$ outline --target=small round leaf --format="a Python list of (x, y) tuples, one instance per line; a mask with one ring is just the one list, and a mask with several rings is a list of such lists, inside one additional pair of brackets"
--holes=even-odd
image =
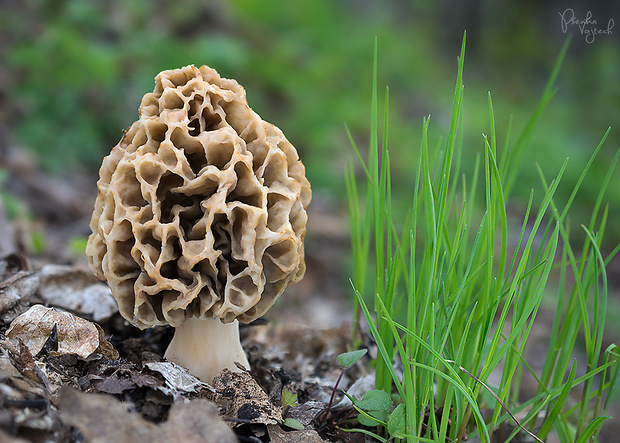
[(367, 349), (362, 349), (340, 354), (337, 358), (337, 363), (341, 368), (346, 370), (352, 366), (367, 353)]
[(295, 419), (291, 418), (286, 418), (282, 423), (282, 425), (288, 428), (296, 430), (304, 430), (305, 428), (303, 424), (299, 421)]
[(390, 415), (388, 421), (388, 431), (389, 435), (398, 438), (406, 434), (406, 410), (404, 404), (399, 404)]
[[(392, 400), (389, 394), (381, 390), (372, 390), (365, 393), (363, 399), (355, 402), (355, 406), (356, 406), (378, 421), (385, 422), (388, 416), (392, 404)], [(368, 426), (375, 426), (377, 422), (361, 415), (358, 418), (359, 423)]]

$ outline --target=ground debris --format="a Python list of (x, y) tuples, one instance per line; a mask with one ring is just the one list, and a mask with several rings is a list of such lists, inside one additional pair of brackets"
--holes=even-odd
[(74, 354), (83, 358), (87, 358), (96, 353), (106, 358), (113, 359), (118, 358), (118, 353), (104, 337), (104, 332), (99, 325), (69, 313), (39, 305), (34, 305), (27, 311), (16, 318), (11, 324), (6, 333), (7, 337), (21, 340), (28, 348), (32, 355), (37, 355), (44, 347), (50, 338), (55, 341), (55, 349), (49, 352), (54, 355)]
[(39, 277), (36, 272), (32, 271), (26, 259), (19, 254), (13, 253), (0, 257), (0, 323), (8, 324), (21, 314), (27, 310), (33, 300), (40, 285)]
[(230, 422), (233, 426), (239, 424), (262, 424), (267, 425), (279, 423), (283, 421), (281, 408), (273, 404), (269, 397), (252, 376), (246, 372), (233, 372), (225, 368), (213, 380), (212, 386), (215, 391), (212, 395), (212, 400), (224, 407), (226, 417), (231, 418)]
[(48, 379), (38, 366), (26, 347), (18, 340), (0, 340), (0, 438), (2, 433), (7, 434), (10, 442), (12, 437), (19, 436), (35, 442), (42, 441), (49, 441), (50, 437), (55, 437), (53, 441), (62, 441), (64, 437), (62, 426), (50, 400)]
[(144, 388), (151, 389), (158, 389), (162, 386), (162, 382), (154, 376), (145, 373), (131, 363), (122, 361), (116, 362), (104, 360), (95, 364), (88, 375), (80, 378), (80, 385), (85, 391), (112, 394), (122, 394), (128, 391)]
[(295, 443), (299, 442), (314, 443), (323, 443), (324, 441), (316, 431), (310, 429), (298, 431), (284, 431), (280, 426), (270, 425), (267, 427), (271, 443)]
[[(33, 305), (9, 325), (0, 323), (0, 442), (25, 440), (34, 442), (133, 441), (212, 441), (218, 426), (227, 429), (217, 441), (270, 441), (277, 442), (300, 441), (350, 441), (349, 435), (326, 434), (316, 422), (325, 408), (339, 370), (334, 361), (343, 348), (342, 330), (321, 331), (303, 328), (285, 331), (268, 323), (245, 329), (244, 342), (252, 363), (252, 372), (223, 372), (210, 384), (204, 383), (176, 364), (164, 361), (162, 355), (171, 337), (171, 328), (155, 328), (140, 332), (115, 314), (108, 320), (95, 323), (81, 317), (92, 318), (92, 314)], [(295, 394), (295, 405), (281, 403), (283, 389)], [(296, 419), (304, 429), (292, 429), (286, 426), (286, 419)], [(201, 435), (209, 436), (200, 440), (191, 439)], [(39, 288), (32, 300), (39, 300)], [(350, 385), (351, 379), (343, 382), (343, 387)]]
[(145, 364), (148, 369), (161, 375), (165, 381), (165, 386), (159, 389), (166, 394), (172, 396), (175, 400), (179, 398), (184, 394), (196, 394), (205, 389), (211, 392), (215, 392), (213, 388), (192, 375), (188, 370), (172, 362), (149, 362)]
[(212, 403), (204, 399), (197, 399), (184, 403), (179, 403), (172, 406), (168, 421), (157, 425), (146, 420), (139, 414), (131, 411), (131, 405), (121, 402), (109, 395), (97, 394), (86, 394), (70, 388), (63, 388), (60, 393), (59, 410), (60, 416), (64, 422), (79, 429), (83, 436), (91, 443), (107, 442), (166, 443), (173, 441), (194, 442), (215, 441), (225, 443), (238, 441), (234, 434), (219, 417), (217, 409)]
[(65, 309), (73, 312), (77, 312), (97, 322), (106, 321), (119, 310), (108, 286), (99, 280), (86, 268), (76, 266), (49, 264), (45, 264), (37, 274), (40, 281), (39, 295), (47, 304)]
[(23, 313), (34, 303), (40, 303), (61, 308), (76, 313), (86, 318), (99, 322), (105, 322), (118, 312), (118, 307), (107, 285), (98, 280), (92, 273), (83, 266), (78, 266), (47, 264), (43, 266), (38, 270), (32, 270), (27, 260), (18, 254), (13, 253), (0, 257), (0, 322), (7, 324)]
[(287, 416), (299, 422), (306, 427), (310, 426), (321, 413), (325, 411), (326, 404), (324, 403), (310, 400), (302, 404), (293, 407), (288, 410)]

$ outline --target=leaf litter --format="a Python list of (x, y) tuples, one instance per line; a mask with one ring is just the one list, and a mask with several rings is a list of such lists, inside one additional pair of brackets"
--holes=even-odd
[[(210, 384), (204, 383), (176, 364), (164, 361), (162, 356), (172, 336), (172, 328), (155, 328), (139, 331), (122, 319), (106, 294), (107, 287), (95, 280), (81, 266), (45, 265), (34, 271), (26, 260), (14, 253), (0, 258), (0, 441), (65, 442), (129, 441), (154, 443), (168, 441), (222, 441), (283, 442), (365, 441), (361, 434), (347, 434), (325, 425), (329, 418), (325, 414), (335, 383), (343, 370), (335, 361), (346, 350), (348, 327), (321, 330), (283, 324), (275, 326), (263, 320), (242, 328), (242, 338), (252, 369), (249, 373), (224, 371)], [(345, 373), (339, 387), (345, 389), (365, 375), (362, 365), (355, 365)], [(346, 403), (329, 411), (330, 416), (348, 416), (354, 409)], [(340, 400), (344, 398), (339, 389), (336, 396)]]
[(85, 359), (95, 353), (112, 360), (118, 359), (118, 353), (104, 337), (104, 330), (97, 324), (81, 318), (67, 312), (37, 304), (33, 306), (27, 311), (14, 319), (6, 333), (7, 338), (20, 340), (28, 349), (32, 355), (37, 355), (49, 341), (53, 341), (55, 349), (50, 351), (50, 355), (76, 355)]

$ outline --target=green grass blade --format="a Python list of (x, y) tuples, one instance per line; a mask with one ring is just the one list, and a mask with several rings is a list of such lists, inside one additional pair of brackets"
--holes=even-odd
[[(380, 334), (370, 313), (366, 304), (363, 299), (363, 298), (357, 289), (353, 286), (354, 291), (363, 313), (367, 321), (369, 328), (378, 348), (379, 352), (385, 361), (388, 357), (388, 352)], [(393, 380), (399, 394), (401, 398), (405, 398), (405, 393), (397, 375), (391, 363), (386, 367)]]
[(509, 196), (518, 174), (527, 143), (531, 137), (543, 111), (555, 93), (554, 88), (555, 83), (570, 43), (570, 38), (568, 38), (558, 56), (544, 90), (540, 102), (510, 151), (506, 160), (503, 164), (502, 177), (504, 177), (505, 189), (505, 195)]
[(372, 183), (372, 177), (369, 170), (364, 161), (361, 154), (347, 125), (345, 123), (345, 130), (349, 139), (350, 143), (363, 170), (368, 181), (368, 182)]
[(585, 428), (582, 433), (579, 437), (574, 443), (585, 443), (589, 442), (592, 437), (598, 430), (604, 421), (612, 417), (604, 416), (599, 416), (591, 421)]
[(550, 412), (547, 415), (538, 434), (541, 439), (545, 440), (550, 432), (554, 428), (554, 424), (562, 409), (567, 399), (571, 389), (572, 384), (575, 378), (576, 372), (576, 361), (574, 361), (566, 383)]
[(588, 226), (589, 230), (594, 230), (595, 221), (598, 216), (598, 212), (602, 203), (603, 197), (611, 179), (616, 166), (620, 158), (620, 149), (618, 149), (607, 170), (607, 172), (599, 188), (599, 192), (595, 203), (593, 208), (590, 222)]

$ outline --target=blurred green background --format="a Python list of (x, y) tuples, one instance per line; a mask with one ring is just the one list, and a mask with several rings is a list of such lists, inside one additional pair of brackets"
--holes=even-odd
[[(558, 81), (558, 93), (544, 114), (532, 140), (515, 194), (517, 203), (540, 185), (534, 162), (538, 162), (549, 177), (554, 176), (566, 156), (571, 158), (559, 196), (566, 199), (582, 168), (608, 126), (616, 125), (620, 117), (620, 32), (598, 36), (590, 44), (574, 23), (562, 30), (560, 14), (571, 6), (576, 18), (583, 19), (590, 10), (599, 28), (606, 28), (610, 19), (620, 19), (620, 2), (578, 2), (572, 6), (560, 1), (423, 1), (317, 0), (312, 1), (200, 0), (155, 1), (11, 0), (0, 2), (0, 122), (5, 145), (11, 142), (33, 153), (40, 166), (54, 174), (67, 175), (76, 170), (95, 173), (101, 161), (136, 117), (141, 95), (153, 89), (153, 77), (161, 70), (192, 64), (208, 64), (224, 76), (237, 79), (247, 90), (249, 104), (266, 120), (279, 126), (300, 152), (316, 195), (338, 202), (344, 201), (343, 168), (353, 154), (343, 126), (346, 122), (360, 146), (365, 146), (369, 121), (372, 51), (375, 35), (379, 46), (379, 85), (390, 85), (390, 146), (394, 167), (394, 186), (404, 188), (412, 183), (423, 117), (431, 113), (431, 133), (434, 141), (445, 135), (449, 121), (458, 53), (465, 29), (468, 35), (465, 67), (464, 162), (468, 168), (483, 147), (481, 132), (489, 132), (487, 92), (493, 93), (499, 140), (503, 140), (509, 117), (513, 116), (513, 134), (520, 130), (535, 107), (555, 59), (569, 33), (574, 36)], [(602, 175), (620, 143), (619, 131), (614, 127), (581, 193), (576, 214), (587, 220), (588, 208), (597, 194)], [(620, 217), (620, 179), (615, 177), (606, 198), (610, 203), (610, 221)], [(609, 246), (620, 240), (620, 223), (610, 223)]]

